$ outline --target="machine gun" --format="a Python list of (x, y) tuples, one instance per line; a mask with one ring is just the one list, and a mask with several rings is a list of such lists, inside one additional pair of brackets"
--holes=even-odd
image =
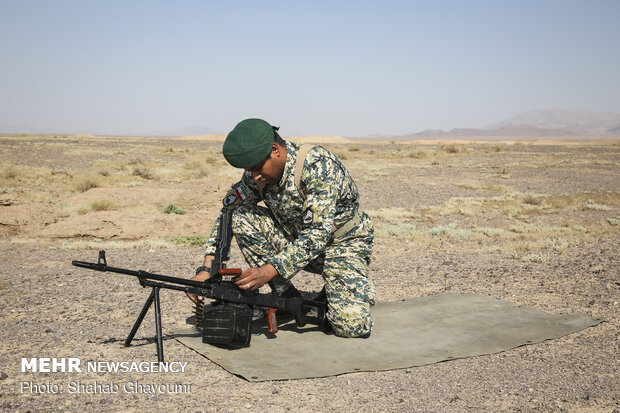
[(96, 271), (120, 273), (137, 277), (142, 287), (152, 287), (151, 292), (124, 344), (128, 347), (153, 302), (155, 305), (155, 323), (158, 361), (164, 361), (159, 292), (161, 288), (180, 291), (197, 296), (216, 300), (212, 304), (202, 306), (202, 341), (206, 343), (235, 346), (246, 346), (250, 344), (254, 310), (264, 311), (267, 317), (269, 332), (274, 334), (277, 330), (276, 309), (291, 314), (299, 327), (309, 324), (315, 324), (325, 331), (329, 330), (329, 323), (325, 317), (326, 302), (304, 299), (300, 297), (286, 298), (274, 293), (266, 294), (257, 291), (247, 292), (239, 289), (234, 282), (235, 277), (241, 275), (241, 268), (226, 268), (232, 235), (232, 210), (223, 207), (220, 217), (215, 257), (210, 270), (211, 277), (203, 282), (157, 274), (141, 270), (132, 270), (108, 266), (104, 250), (99, 252), (98, 262), (72, 261), (72, 265)]

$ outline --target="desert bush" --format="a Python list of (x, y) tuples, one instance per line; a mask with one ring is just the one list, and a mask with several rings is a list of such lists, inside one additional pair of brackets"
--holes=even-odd
[(162, 213), (167, 214), (177, 214), (181, 215), (185, 213), (186, 212), (174, 204), (173, 203), (169, 203), (162, 208)]
[(471, 231), (463, 229), (458, 229), (454, 223), (450, 223), (447, 227), (435, 227), (430, 229), (430, 233), (434, 236), (445, 235), (451, 238), (456, 239), (469, 239), (470, 235), (471, 235)]
[(188, 170), (192, 170), (199, 169), (204, 167), (204, 163), (201, 161), (197, 159), (191, 159), (184, 164), (184, 168)]
[(381, 208), (377, 210), (370, 210), (366, 211), (373, 219), (377, 219), (386, 221), (391, 222), (400, 223), (404, 220), (414, 218), (417, 216), (413, 211), (407, 209), (401, 208)]
[(411, 158), (424, 158), (428, 155), (426, 151), (422, 150), (416, 150), (418, 151), (413, 151), (409, 153), (408, 157)]
[(482, 233), (485, 235), (489, 237), (499, 237), (503, 235), (505, 231), (503, 229), (499, 228), (488, 228), (484, 227), (486, 228), (474, 228), (473, 231)]
[(525, 196), (523, 200), (524, 203), (530, 205), (535, 205), (537, 206), (542, 204), (542, 200), (538, 197), (536, 197), (530, 194), (529, 194)]
[(77, 212), (79, 215), (83, 215), (89, 213), (91, 210), (89, 206), (87, 205), (83, 205), (78, 208)]
[(206, 167), (202, 167), (193, 172), (192, 176), (195, 178), (201, 178), (209, 176), (209, 175), (208, 171)]
[(549, 256), (548, 254), (540, 253), (536, 253), (534, 254), (527, 254), (520, 258), (523, 261), (538, 263), (543, 263), (549, 260)]
[(361, 149), (361, 147), (356, 145), (354, 146), (349, 146), (348, 149), (349, 152), (359, 152)]
[(154, 179), (155, 178), (150, 169), (144, 165), (140, 165), (133, 168), (132, 174), (135, 176), (138, 176), (148, 180)]
[(114, 202), (114, 201), (107, 199), (100, 199), (102, 200), (97, 200), (93, 201), (89, 204), (92, 211), (106, 211), (113, 210), (116, 206)]
[(3, 169), (0, 173), (0, 178), (5, 179), (13, 179), (19, 176), (19, 171), (13, 166), (8, 166)]
[(502, 151), (502, 147), (500, 145), (496, 145), (493, 147), (493, 151), (496, 152), (500, 152)]
[(618, 226), (620, 222), (620, 220), (615, 218), (608, 218), (607, 220), (610, 225), (614, 226)]
[(176, 245), (185, 246), (202, 246), (206, 244), (207, 239), (205, 236), (195, 235), (187, 236), (178, 236), (168, 240)]
[(79, 192), (85, 192), (91, 189), (96, 188), (101, 186), (100, 180), (95, 177), (89, 176), (80, 176), (74, 180), (74, 185), (75, 189)]
[(463, 150), (462, 149), (459, 145), (453, 144), (449, 144), (442, 147), (442, 150), (447, 153), (459, 153)]
[(593, 199), (589, 199), (582, 205), (582, 209), (587, 210), (608, 211), (612, 208), (606, 205), (596, 203)]

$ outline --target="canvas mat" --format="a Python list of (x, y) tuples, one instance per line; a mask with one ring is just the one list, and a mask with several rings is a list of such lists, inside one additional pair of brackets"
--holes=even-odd
[(277, 380), (322, 377), (352, 372), (388, 370), (429, 364), (441, 361), (499, 352), (523, 345), (560, 337), (602, 322), (581, 314), (555, 315), (481, 295), (461, 294), (449, 294), (407, 299), (399, 301), (377, 303), (372, 310), (374, 326), (371, 336), (366, 339), (347, 339), (318, 331), (315, 325), (297, 328), (293, 320), (282, 323), (276, 336), (268, 334), (265, 323), (254, 322), (250, 348), (228, 349), (202, 343), (200, 333), (193, 328), (175, 332), (173, 336), (183, 344), (203, 355), (230, 372), (251, 381)]

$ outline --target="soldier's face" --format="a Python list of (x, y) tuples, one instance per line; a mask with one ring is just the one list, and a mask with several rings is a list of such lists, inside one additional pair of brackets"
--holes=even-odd
[[(271, 152), (268, 157), (257, 165), (251, 168), (245, 169), (250, 172), (254, 181), (258, 182), (262, 182), (266, 184), (274, 184), (279, 183), (283, 173), (285, 162), (285, 158), (286, 148), (282, 149), (278, 145), (274, 144)], [(284, 158), (282, 155), (284, 149)]]

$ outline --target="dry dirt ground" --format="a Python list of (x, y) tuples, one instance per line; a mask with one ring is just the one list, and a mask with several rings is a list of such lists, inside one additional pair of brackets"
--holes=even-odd
[[(170, 338), (164, 344), (166, 360), (187, 363), (185, 373), (21, 373), (21, 359), (35, 357), (78, 357), (83, 361), (155, 361), (153, 314), (149, 313), (130, 348), (122, 344), (148, 294), (132, 277), (90, 272), (70, 266), (71, 259), (95, 261), (98, 249), (107, 249), (109, 264), (189, 278), (201, 260), (201, 243), (218, 212), (222, 195), (240, 173), (222, 162), (217, 141), (141, 138), (101, 138), (70, 136), (2, 136), (0, 140), (0, 409), (7, 411), (176, 411), (467, 411), (620, 411), (619, 353), (620, 262), (620, 142), (580, 144), (427, 143), (322, 141), (346, 162), (359, 188), (363, 207), (372, 217), (377, 231), (371, 271), (381, 300), (449, 293), (478, 293), (555, 313), (579, 312), (606, 320), (602, 324), (559, 339), (494, 354), (393, 371), (348, 374), (318, 379), (248, 383)], [(180, 293), (165, 290), (162, 294), (163, 325), (168, 331), (185, 326), (192, 306)], [(69, 383), (122, 386), (118, 393), (70, 394)], [(303, 272), (293, 279), (301, 290), (319, 290), (319, 278)], [(148, 395), (148, 384), (174, 389), (164, 394)], [(124, 383), (137, 383), (144, 392), (123, 392)], [(244, 265), (235, 248), (231, 265)], [(256, 354), (267, 359), (278, 355)]]

